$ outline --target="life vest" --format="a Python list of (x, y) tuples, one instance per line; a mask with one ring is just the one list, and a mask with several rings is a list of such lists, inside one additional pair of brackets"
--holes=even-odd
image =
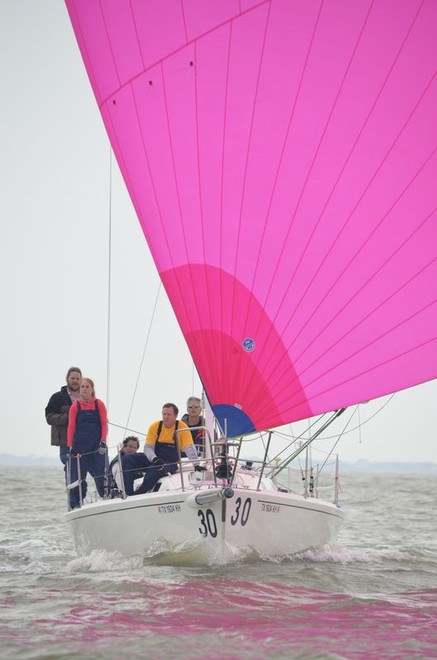
[(159, 422), (155, 444), (155, 450), (156, 456), (164, 460), (167, 465), (172, 465), (176, 466), (179, 459), (179, 455), (176, 434), (179, 424), (179, 420), (175, 420), (175, 430), (173, 436), (173, 443), (161, 442), (159, 440), (160, 435), (162, 431), (163, 425), (163, 421)]
[(95, 451), (98, 447), (101, 439), (101, 425), (100, 414), (98, 406), (98, 401), (96, 398), (93, 409), (83, 409), (80, 404), (79, 400), (76, 401), (77, 408), (76, 427), (73, 442), (73, 449), (75, 453), (86, 453)]
[[(154, 442), (159, 442), (159, 438), (162, 431), (163, 426), (163, 422), (162, 419), (159, 423), (157, 431), (156, 441)], [(173, 436), (173, 440), (176, 447), (177, 439), (177, 432), (179, 424), (179, 420), (175, 420), (175, 430)], [(168, 444), (170, 443), (166, 443), (164, 444)]]

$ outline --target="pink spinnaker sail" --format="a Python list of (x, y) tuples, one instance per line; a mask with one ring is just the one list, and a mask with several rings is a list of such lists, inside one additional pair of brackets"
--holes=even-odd
[(151, 251), (212, 406), (231, 436), (278, 425), (400, 390), (437, 376), (437, 139), (437, 1), (420, 0), (67, 0), (66, 4), (106, 129)]

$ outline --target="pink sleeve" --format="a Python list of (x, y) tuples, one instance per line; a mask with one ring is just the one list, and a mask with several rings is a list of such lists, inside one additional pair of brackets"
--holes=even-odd
[(98, 400), (98, 405), (100, 417), (101, 425), (101, 438), (105, 443), (107, 439), (108, 427), (107, 410), (105, 405), (102, 400)]
[(69, 416), (67, 434), (67, 446), (72, 448), (73, 443), (74, 435), (76, 427), (77, 407), (77, 403), (73, 403), (70, 407), (69, 412)]

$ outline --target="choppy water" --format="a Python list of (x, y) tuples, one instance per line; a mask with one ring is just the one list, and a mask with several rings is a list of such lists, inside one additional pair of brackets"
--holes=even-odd
[(0, 658), (236, 658), (437, 658), (437, 476), (349, 475), (342, 478), (342, 504), (347, 516), (337, 544), (293, 558), (211, 567), (169, 565), (168, 560), (127, 560), (100, 552), (78, 559), (62, 517), (66, 507), (61, 468), (1, 468), (0, 531)]

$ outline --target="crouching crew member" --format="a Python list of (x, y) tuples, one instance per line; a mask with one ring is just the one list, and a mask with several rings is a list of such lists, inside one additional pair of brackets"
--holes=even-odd
[[(120, 456), (122, 457), (126, 455), (136, 453), (139, 449), (139, 439), (135, 436), (128, 436), (122, 441), (122, 445), (119, 453), (112, 460), (109, 466), (111, 481), (111, 487), (113, 491), (123, 491), (121, 473)], [(137, 475), (135, 478), (140, 478), (144, 475), (142, 473)]]

